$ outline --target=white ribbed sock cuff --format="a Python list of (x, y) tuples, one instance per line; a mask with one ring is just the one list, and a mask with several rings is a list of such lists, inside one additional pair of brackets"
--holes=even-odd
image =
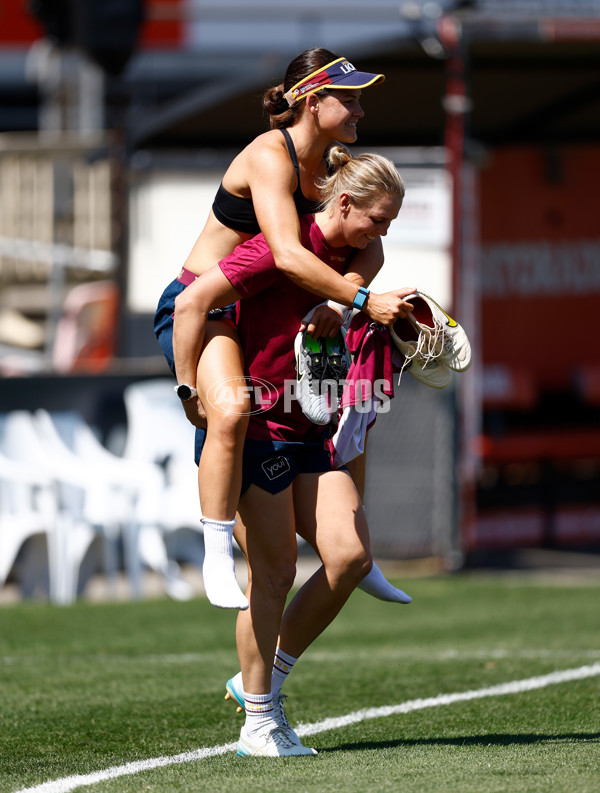
[(245, 692), (245, 706), (246, 718), (245, 725), (246, 731), (249, 736), (253, 733), (260, 730), (266, 725), (274, 721), (273, 710), (273, 698), (271, 693), (267, 694), (250, 694)]
[(231, 521), (219, 521), (204, 517), (201, 522), (203, 527), (205, 555), (203, 566), (203, 575), (205, 591), (210, 602), (217, 607), (244, 609), (248, 608), (248, 602), (238, 585), (235, 574), (235, 566), (233, 557), (232, 536), (235, 519)]
[(272, 693), (274, 697), (279, 694), (282, 686), (298, 659), (284, 652), (278, 647), (275, 654), (272, 676)]
[(201, 520), (204, 532), (205, 553), (221, 553), (232, 557), (232, 539), (233, 529), (236, 523), (236, 519), (229, 521), (214, 520), (203, 516)]

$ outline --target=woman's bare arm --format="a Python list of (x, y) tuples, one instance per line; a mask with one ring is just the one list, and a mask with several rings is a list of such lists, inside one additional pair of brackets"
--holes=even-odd
[[(342, 276), (328, 266), (302, 245), (298, 215), (292, 196), (296, 186), (296, 175), (285, 154), (271, 147), (261, 147), (248, 162), (248, 179), (252, 192), (254, 207), (260, 227), (273, 255), (276, 266), (298, 285), (314, 294), (351, 306), (358, 290), (360, 275), (353, 278)], [(370, 294), (362, 309), (374, 320), (387, 325), (409, 310), (399, 290), (382, 294)]]
[[(177, 296), (175, 303), (173, 334), (173, 350), (175, 369), (178, 382), (196, 387), (197, 368), (204, 341), (208, 312), (213, 308), (218, 308), (237, 301), (240, 297), (218, 266), (214, 266), (198, 278)], [(183, 403), (187, 418), (196, 426), (205, 427), (204, 416), (201, 405), (197, 397)]]

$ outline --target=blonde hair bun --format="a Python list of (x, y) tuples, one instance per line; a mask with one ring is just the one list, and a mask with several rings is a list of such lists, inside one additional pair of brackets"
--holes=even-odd
[(381, 193), (404, 199), (405, 189), (401, 177), (392, 161), (378, 154), (363, 153), (353, 157), (348, 149), (340, 144), (333, 144), (328, 151), (329, 175), (320, 182), (321, 209), (325, 209), (336, 202), (342, 193), (348, 194), (353, 204), (358, 207), (365, 207), (371, 205)]
[(332, 143), (327, 151), (327, 159), (330, 172), (335, 172), (346, 164), (352, 157), (350, 150), (342, 144), (338, 143)]

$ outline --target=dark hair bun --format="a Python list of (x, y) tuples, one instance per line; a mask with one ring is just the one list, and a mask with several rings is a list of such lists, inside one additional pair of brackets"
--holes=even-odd
[(280, 115), (290, 108), (283, 94), (283, 85), (270, 88), (266, 91), (263, 98), (263, 106), (266, 112), (270, 115)]

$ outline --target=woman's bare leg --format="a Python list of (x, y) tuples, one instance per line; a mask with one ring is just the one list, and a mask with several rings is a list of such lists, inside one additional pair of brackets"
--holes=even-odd
[(225, 321), (208, 321), (205, 344), (198, 365), (198, 391), (207, 416), (207, 429), (206, 438), (199, 466), (199, 492), (203, 514), (219, 520), (232, 520), (235, 516), (240, 496), (243, 446), (247, 429), (250, 407), (245, 378), (243, 356), (235, 328)]
[(245, 692), (268, 693), (271, 689), (271, 674), (279, 629), (287, 595), (294, 581), (297, 552), (291, 487), (274, 495), (252, 485), (240, 500), (240, 511), (245, 527), (245, 547), (249, 568), (249, 584), (246, 592), (250, 605), (248, 611), (239, 612), (236, 628), (236, 639)]
[[(381, 598), (385, 588), (386, 600), (406, 595), (388, 583), (374, 563), (370, 564), (368, 529), (362, 503), (348, 474), (341, 471), (327, 473), (327, 480), (323, 474), (301, 475), (294, 482), (294, 497), (296, 517), (296, 531), (315, 549), (324, 563), (295, 596), (284, 613), (279, 639), (279, 649), (296, 659), (331, 622), (340, 611), (353, 589), (373, 577), (373, 570), (379, 577), (377, 591), (369, 591), (373, 596)], [(239, 545), (246, 556), (248, 532), (243, 521), (238, 519), (235, 533)], [(236, 680), (235, 687), (243, 698), (245, 688)], [(245, 625), (247, 614), (239, 614), (238, 625)], [(277, 691), (282, 682), (272, 676), (272, 685)], [(249, 581), (253, 571), (249, 565)]]
[(294, 497), (297, 532), (315, 548), (324, 564), (301, 588), (285, 610), (281, 626), (279, 645), (288, 654), (297, 658), (323, 631), (337, 615), (354, 589), (371, 568), (372, 560), (370, 552), (367, 521), (358, 493), (348, 473), (343, 471), (332, 471), (321, 474), (300, 474), (294, 482)]
[[(386, 578), (374, 561), (371, 569), (358, 585), (359, 589), (376, 598), (384, 601), (405, 604), (412, 602), (412, 598), (402, 590), (392, 585)], [(359, 494), (364, 506), (365, 499), (368, 432), (365, 438), (364, 452), (360, 455), (347, 463), (346, 465)]]
[(267, 754), (271, 756), (314, 755), (316, 751), (304, 746), (289, 726), (282, 711), (279, 699), (275, 699), (271, 690), (272, 669), (280, 623), (287, 595), (294, 581), (297, 549), (296, 544), (292, 490), (291, 486), (277, 494), (270, 494), (252, 484), (240, 501), (240, 511), (246, 528), (245, 537), (246, 550), (251, 574), (247, 593), (250, 604), (249, 610), (240, 612), (237, 619), (236, 636), (244, 695), (245, 720), (238, 744), (238, 755)]

